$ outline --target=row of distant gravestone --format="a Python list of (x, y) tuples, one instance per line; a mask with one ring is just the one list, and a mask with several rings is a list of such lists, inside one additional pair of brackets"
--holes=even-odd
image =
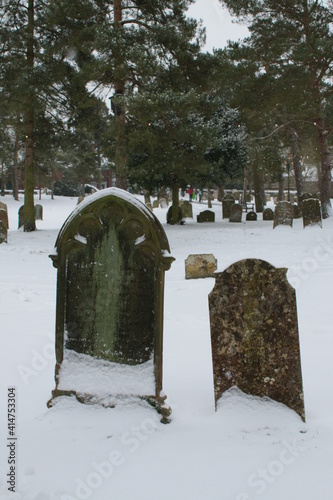
[[(7, 244), (8, 240), (9, 221), (8, 216), (8, 209), (6, 204), (0, 201), (0, 243), (6, 242)], [(36, 204), (34, 208), (35, 212), (35, 220), (43, 220), (43, 208), (41, 204)], [(18, 229), (24, 225), (24, 206), (21, 206), (18, 212)]]
[[(274, 221), (273, 228), (279, 225), (293, 225), (293, 219), (303, 217), (303, 227), (310, 225), (318, 225), (322, 228), (322, 215), (320, 202), (318, 198), (310, 197), (301, 201), (301, 209), (296, 205), (286, 201), (277, 202), (275, 209), (275, 213), (271, 208), (266, 208), (263, 212), (263, 221)], [(242, 222), (242, 205), (238, 204), (231, 195), (227, 195), (227, 200), (222, 200), (222, 213), (223, 219), (229, 218), (229, 222), (238, 223)], [(193, 212), (192, 203), (185, 201), (181, 203), (178, 212), (178, 222), (182, 223), (184, 218), (193, 218)], [(215, 222), (215, 212), (206, 210), (197, 215), (197, 222)], [(257, 221), (257, 215), (253, 210), (246, 214), (246, 221)], [(167, 216), (167, 223), (171, 223), (172, 213), (172, 206), (168, 209)]]
[[(173, 261), (165, 232), (159, 221), (146, 206), (124, 191), (111, 187), (98, 196), (92, 195), (87, 203), (76, 208), (62, 226), (55, 244), (56, 253), (50, 256), (57, 271), (56, 348), (55, 389), (48, 404), (52, 406), (60, 396), (76, 397), (80, 402), (100, 404), (113, 407), (120, 401), (140, 399), (148, 402), (160, 412), (163, 422), (169, 421), (171, 410), (164, 401), (162, 373), (163, 349), (163, 314), (164, 276)], [(212, 353), (215, 399), (216, 406), (224, 391), (235, 385), (244, 392), (258, 396), (267, 396), (292, 408), (304, 419), (304, 408), (295, 292), (286, 279), (286, 269), (276, 269), (267, 262), (256, 259), (247, 259), (234, 264), (222, 273), (215, 273), (216, 283), (209, 297)], [(207, 258), (203, 263), (204, 268), (210, 265)]]

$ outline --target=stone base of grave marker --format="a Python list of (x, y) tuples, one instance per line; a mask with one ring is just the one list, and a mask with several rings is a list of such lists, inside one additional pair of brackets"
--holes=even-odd
[(295, 291), (286, 279), (286, 268), (276, 269), (267, 262), (256, 259), (246, 259), (233, 264), (223, 272), (215, 274), (217, 283), (209, 296), (209, 302), (215, 397), (215, 404), (224, 392), (235, 385), (245, 393), (262, 397), (267, 396), (288, 406), (305, 419), (300, 355)]
[(185, 261), (185, 279), (194, 279), (201, 278), (214, 277), (214, 274), (217, 269), (217, 260), (213, 254), (190, 254)]

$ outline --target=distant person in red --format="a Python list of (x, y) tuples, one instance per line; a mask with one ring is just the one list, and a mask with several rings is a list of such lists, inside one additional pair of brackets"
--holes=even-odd
[(190, 203), (192, 201), (192, 197), (193, 193), (194, 192), (192, 187), (189, 187), (187, 191), (189, 195), (189, 199)]

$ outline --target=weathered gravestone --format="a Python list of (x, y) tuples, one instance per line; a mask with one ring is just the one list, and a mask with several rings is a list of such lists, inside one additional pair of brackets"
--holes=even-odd
[(312, 196), (310, 193), (306, 192), (301, 195), (300, 194), (299, 200), (300, 206), (304, 200), (316, 197), (317, 196)]
[(163, 304), (164, 282), (164, 272), (170, 268), (173, 258), (170, 254), (168, 241), (162, 226), (150, 210), (133, 196), (119, 189), (109, 188), (92, 195), (85, 203), (77, 206), (61, 228), (56, 243), (57, 254), (50, 256), (57, 271), (56, 350), (55, 388), (49, 407), (55, 398), (65, 395), (74, 396), (82, 402), (91, 402), (113, 407), (120, 400), (144, 399), (157, 408), (165, 422), (171, 411), (164, 403), (165, 398), (162, 394)]
[(163, 209), (167, 208), (169, 204), (168, 200), (164, 198), (160, 198), (159, 201), (159, 206)]
[(18, 229), (24, 225), (24, 205), (23, 205), (19, 208), (18, 213)]
[(223, 197), (222, 202), (222, 216), (224, 220), (225, 218), (229, 219), (230, 215), (230, 210), (232, 206), (235, 202), (235, 200), (232, 194), (227, 194)]
[(188, 201), (183, 201), (181, 205), (181, 206), (183, 217), (188, 218), (193, 218), (193, 210), (192, 203), (191, 203)]
[(302, 203), (303, 226), (304, 228), (307, 226), (313, 226), (318, 225), (322, 228), (322, 218), (320, 200), (313, 198), (305, 199)]
[(198, 223), (211, 222), (215, 222), (215, 214), (214, 212), (209, 210), (204, 210), (206, 211), (200, 212), (197, 216), (197, 221)]
[(159, 208), (159, 201), (158, 200), (154, 200), (153, 203), (153, 208)]
[(232, 195), (234, 199), (234, 200), (239, 201), (240, 199), (240, 194), (238, 190), (234, 189), (232, 191)]
[(229, 222), (240, 223), (242, 219), (242, 206), (239, 204), (233, 204), (230, 210), (230, 213)]
[(77, 205), (78, 205), (84, 201), (85, 200), (85, 196), (81, 195), (78, 197)]
[(7, 229), (9, 229), (9, 223), (8, 212), (8, 208), (6, 204), (2, 202), (0, 202), (0, 211), (4, 211), (6, 215), (6, 219)]
[(293, 219), (298, 219), (302, 217), (302, 214), (300, 209), (298, 205), (297, 204), (293, 204)]
[(256, 212), (252, 211), (251, 211), (246, 214), (246, 221), (257, 221), (257, 216)]
[(235, 263), (223, 272), (215, 273), (216, 284), (209, 296), (210, 319), (215, 397), (216, 404), (223, 393), (231, 387), (236, 386), (245, 393), (262, 397), (267, 396), (290, 407), (305, 420), (298, 329), (295, 291), (287, 281), (285, 268), (277, 269), (267, 262), (256, 259), (247, 259)]
[[(184, 224), (183, 216), (183, 212), (181, 207), (179, 205), (178, 210), (177, 224)], [(166, 220), (167, 224), (171, 224), (172, 220), (172, 204), (167, 211)]]
[(213, 254), (190, 254), (185, 261), (185, 279), (195, 279), (200, 278), (213, 277), (215, 272), (217, 269), (217, 260)]
[(274, 214), (274, 219), (273, 228), (274, 228), (279, 225), (288, 225), (292, 227), (293, 223), (293, 207), (291, 203), (286, 201), (281, 201), (276, 204), (276, 206)]
[(266, 208), (263, 212), (263, 220), (266, 221), (273, 221), (274, 219), (274, 213), (272, 209), (270, 208)]
[(36, 204), (34, 208), (35, 212), (35, 220), (43, 220), (43, 206), (39, 204)]
[(5, 212), (6, 211), (0, 210), (0, 244), (4, 242), (8, 243), (8, 227), (4, 217), (2, 219), (2, 212), (5, 216), (6, 215)]

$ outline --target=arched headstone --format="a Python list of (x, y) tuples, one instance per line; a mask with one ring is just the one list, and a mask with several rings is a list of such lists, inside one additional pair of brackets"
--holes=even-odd
[(224, 392), (233, 386), (237, 386), (243, 392), (261, 397), (266, 396), (284, 404), (294, 410), (305, 420), (298, 328), (296, 300), (295, 291), (286, 278), (287, 268), (277, 269), (267, 262), (257, 259), (247, 259), (234, 263), (222, 273), (215, 273), (216, 281), (215, 286), (209, 296), (211, 335), (215, 397), (216, 404)]
[(225, 219), (225, 218), (229, 219), (230, 215), (230, 211), (231, 207), (235, 202), (235, 198), (229, 193), (228, 193), (223, 197), (222, 202), (222, 218)]
[(61, 228), (56, 243), (57, 254), (50, 256), (57, 271), (56, 352), (56, 388), (53, 392), (53, 399), (62, 395), (74, 395), (83, 402), (93, 401), (112, 406), (120, 399), (136, 397), (147, 400), (159, 408), (165, 420), (171, 411), (163, 404), (162, 387), (163, 305), (164, 274), (170, 267), (173, 260), (169, 252), (168, 240), (159, 221), (147, 207), (130, 194), (117, 188), (109, 188), (92, 195), (82, 204), (78, 205)]
[(266, 208), (263, 212), (263, 220), (266, 221), (273, 221), (274, 219), (274, 213), (272, 209), (270, 208)]
[(18, 229), (24, 225), (24, 205), (23, 205), (19, 208), (18, 213)]
[(240, 223), (242, 219), (242, 206), (239, 204), (234, 204), (231, 206), (230, 213), (229, 222)]
[(246, 214), (246, 221), (257, 221), (257, 216), (256, 212), (252, 211), (251, 211)]
[(291, 203), (286, 201), (281, 201), (276, 204), (276, 206), (274, 214), (274, 219), (273, 228), (274, 228), (279, 225), (288, 225), (292, 227), (293, 223), (293, 207)]
[(209, 222), (215, 222), (215, 214), (214, 212), (209, 210), (204, 210), (206, 211), (200, 212), (197, 216), (197, 221), (198, 223)]
[(192, 203), (186, 200), (181, 203), (181, 206), (183, 217), (188, 218), (193, 218), (193, 210)]
[(319, 225), (322, 228), (322, 218), (320, 200), (313, 198), (309, 198), (302, 201), (303, 227)]
[(34, 208), (35, 212), (35, 220), (43, 220), (43, 206), (39, 204), (36, 204)]

